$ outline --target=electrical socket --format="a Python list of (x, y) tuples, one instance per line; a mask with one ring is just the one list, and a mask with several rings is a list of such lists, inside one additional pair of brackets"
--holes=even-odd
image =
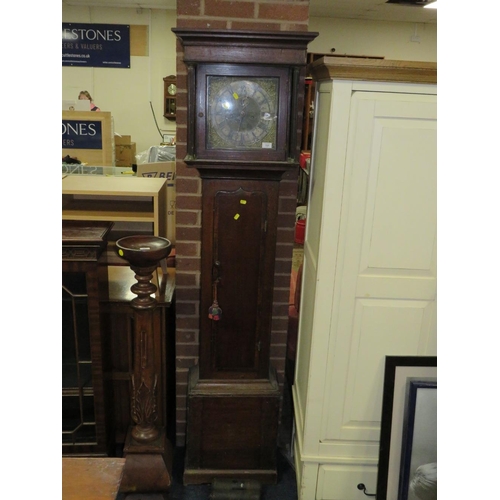
[(421, 39), (420, 41), (420, 36), (416, 35), (412, 35), (410, 39), (412, 43), (413, 42), (420, 43)]

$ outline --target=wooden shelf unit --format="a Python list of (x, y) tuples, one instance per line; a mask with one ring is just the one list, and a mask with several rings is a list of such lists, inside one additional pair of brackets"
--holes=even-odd
[(75, 175), (62, 178), (62, 220), (78, 220), (151, 223), (153, 227), (153, 235), (166, 237), (166, 186), (166, 179), (130, 177), (123, 178), (119, 177), (91, 176)]

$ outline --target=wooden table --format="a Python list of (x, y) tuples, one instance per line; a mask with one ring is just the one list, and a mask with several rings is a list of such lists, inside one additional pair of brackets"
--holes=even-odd
[(125, 458), (62, 458), (62, 500), (115, 500), (118, 493), (125, 463)]

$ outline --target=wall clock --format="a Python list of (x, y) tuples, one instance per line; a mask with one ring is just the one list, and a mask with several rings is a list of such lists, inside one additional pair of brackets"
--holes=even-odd
[(172, 83), (168, 85), (167, 90), (170, 95), (176, 95), (177, 91), (177, 88), (175, 84), (173, 83)]
[(202, 236), (199, 363), (189, 371), (187, 433), (184, 484), (211, 482), (215, 478), (254, 479), (264, 483), (275, 483), (278, 420), (281, 394), (275, 369), (270, 361), (270, 355), (280, 180), (287, 169), (298, 168), (301, 126), (299, 96), (303, 95), (307, 43), (317, 35), (305, 32), (270, 32), (215, 30), (193, 30), (173, 28), (184, 47), (184, 61), (187, 67), (187, 147), (186, 164), (197, 169), (202, 180)]
[(176, 107), (177, 91), (176, 76), (172, 75), (163, 78), (164, 84), (164, 111), (163, 116), (169, 120), (173, 122), (176, 118)]

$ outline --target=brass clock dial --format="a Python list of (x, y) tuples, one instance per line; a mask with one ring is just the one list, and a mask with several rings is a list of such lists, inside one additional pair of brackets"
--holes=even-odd
[(175, 84), (173, 83), (168, 86), (167, 90), (170, 95), (176, 95), (176, 93), (177, 89)]
[(247, 78), (232, 76), (209, 76), (207, 83), (207, 149), (212, 150), (255, 150), (268, 149), (275, 150), (277, 141), (277, 121), (279, 86), (279, 78), (270, 77)]

